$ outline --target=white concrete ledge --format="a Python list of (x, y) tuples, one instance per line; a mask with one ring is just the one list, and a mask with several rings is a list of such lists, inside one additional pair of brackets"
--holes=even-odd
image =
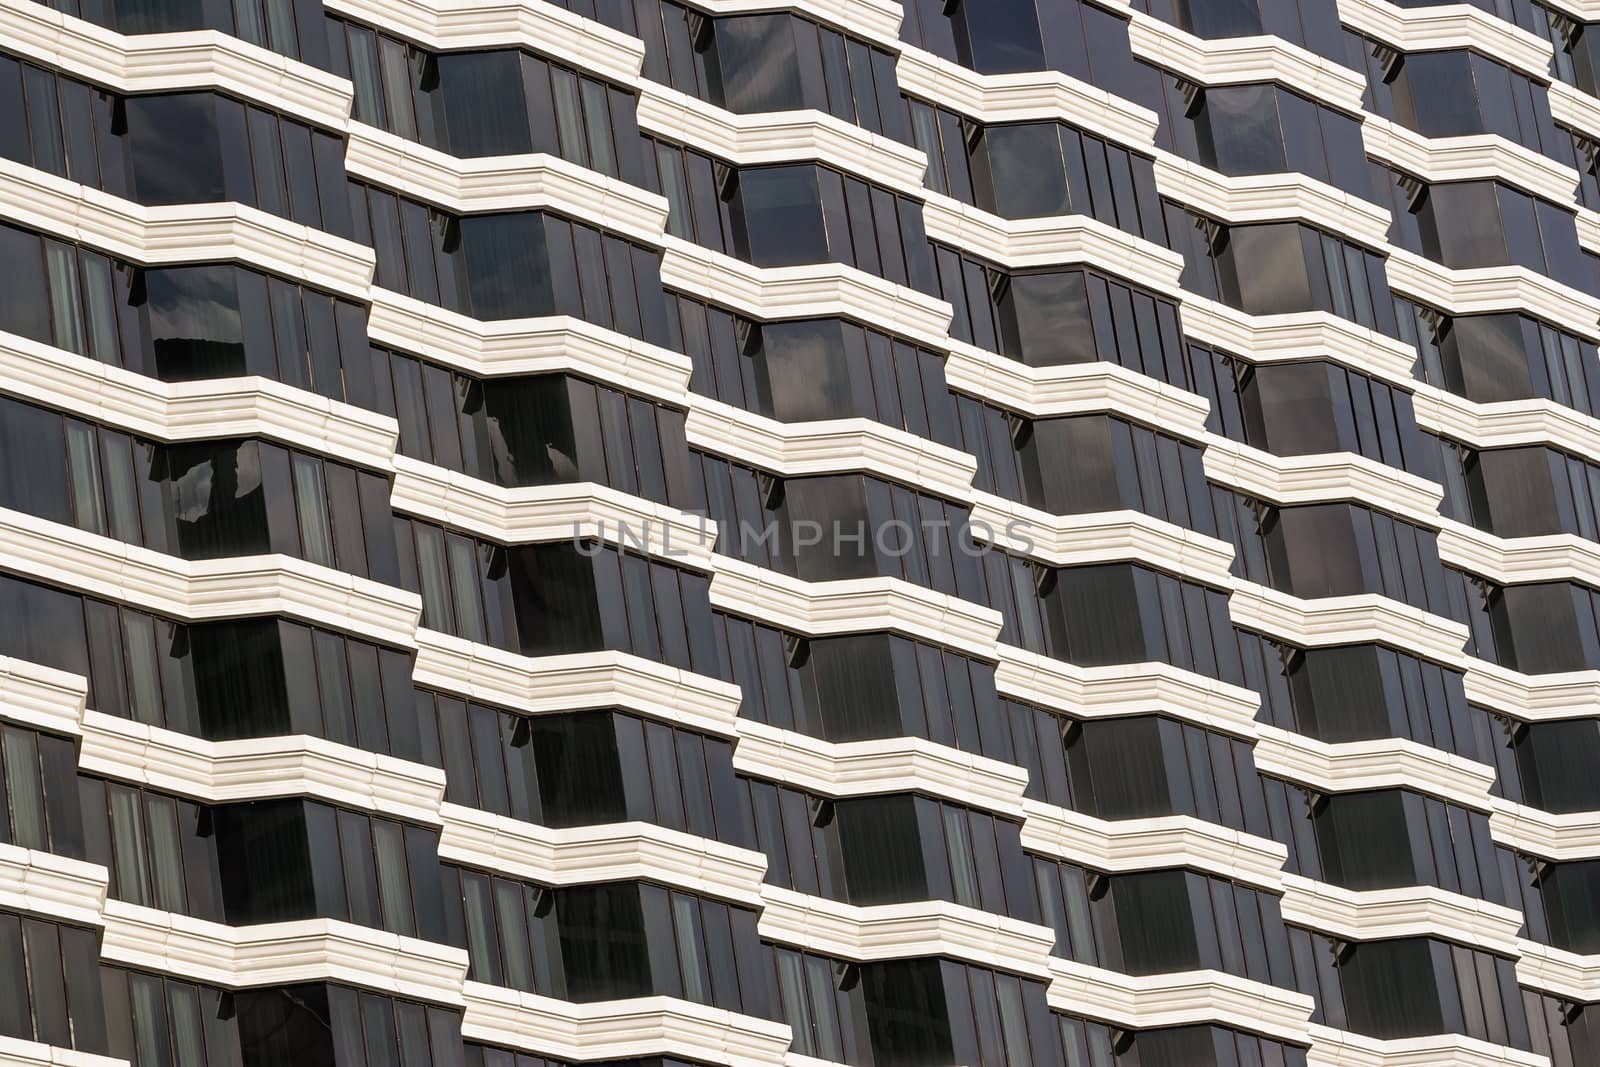
[(996, 672), (996, 688), (1003, 694), (1066, 713), (1077, 719), (1103, 719), (1144, 715), (1165, 716), (1249, 740), (1255, 740), (1259, 727), (1255, 720), (1261, 696), (1253, 690), (1216, 680), (1162, 662), (1084, 667), (1002, 644)]
[(973, 535), (977, 541), (998, 545), (1009, 552), (1055, 566), (1131, 561), (1147, 563), (1206, 584), (1225, 586), (1232, 580), (1228, 569), (1233, 557), (1233, 545), (1143, 513), (1127, 510), (1058, 516), (986, 493), (977, 493), (971, 516)]
[(396, 472), (391, 499), (393, 509), (481, 535), (499, 543), (511, 545), (591, 538), (652, 554), (681, 566), (708, 570), (718, 529), (709, 519), (627, 494), (602, 483), (584, 482), (506, 488), (396, 454), (394, 461)]
[(620, 881), (649, 880), (759, 908), (767, 860), (766, 855), (641, 821), (554, 829), (446, 802), (442, 807), (443, 827), (439, 849), (442, 860), (547, 885), (568, 886)]
[(1518, 934), (1523, 922), (1521, 912), (1487, 901), (1429, 886), (1420, 886), (1356, 892), (1286, 872), (1282, 910), (1285, 921), (1344, 939), (1370, 941), (1391, 938), (1430, 937), (1512, 957), (1519, 955)]
[(647, 244), (658, 245), (666, 225), (668, 206), (665, 198), (549, 154), (460, 158), (361, 123), (352, 122), (345, 165), (351, 177), (362, 179), (459, 214), (469, 214), (549, 208)]
[(23, 660), (0, 656), (0, 718), (61, 734), (78, 735), (85, 712), (87, 681), (84, 677)]
[(1529, 806), (1502, 800), (1490, 819), (1491, 830), (1495, 842), (1524, 854), (1559, 862), (1590, 860), (1600, 855), (1600, 812), (1551, 813)]
[(1199, 1024), (1219, 1024), (1293, 1043), (1306, 1044), (1308, 1022), (1316, 1003), (1310, 996), (1213, 970), (1134, 976), (1052, 957), (1049, 964), (1053, 975), (1048, 995), (1051, 1009), (1108, 1021), (1118, 1027), (1140, 1030)]
[(1109, 412), (1191, 442), (1204, 443), (1209, 436), (1205, 426), (1209, 405), (1206, 399), (1115, 364), (1099, 361), (1038, 368), (955, 340), (947, 342), (946, 379), (950, 388), (1033, 418)]
[(809, 582), (728, 557), (717, 556), (711, 584), (712, 606), (813, 637), (888, 630), (948, 647), (979, 658), (992, 658), (1003, 620), (999, 612), (895, 578), (885, 577)]
[(372, 342), (427, 356), (464, 373), (481, 377), (506, 377), (547, 373), (576, 373), (628, 391), (685, 407), (692, 366), (689, 357), (569, 316), (487, 321), (479, 320), (390, 291), (372, 287), (368, 333)]
[(148, 266), (234, 260), (360, 301), (366, 301), (376, 261), (372, 249), (254, 208), (231, 202), (146, 207), (9, 160), (0, 159), (0, 215), (14, 222)]
[(106, 868), (46, 852), (25, 849), (11, 844), (0, 844), (0, 908), (53, 917), (66, 922), (97, 927), (102, 925), (102, 915), (109, 875)]
[(1553, 48), (1548, 41), (1490, 13), (1465, 3), (1404, 9), (1385, 0), (1338, 0), (1339, 19), (1348, 27), (1387, 44), (1402, 53), (1470, 49), (1483, 54), (1539, 82), (1548, 82)]
[(1600, 670), (1588, 670), (1539, 675), (1526, 674), (1478, 658), (1469, 658), (1464, 691), (1469, 702), (1484, 705), (1524, 721), (1540, 721), (1571, 718), (1592, 713), (1600, 704)]
[(1173, 71), (1202, 86), (1277, 82), (1299, 90), (1304, 94), (1350, 112), (1360, 112), (1365, 85), (1363, 74), (1344, 67), (1281, 38), (1269, 35), (1203, 39), (1140, 11), (1130, 12), (1129, 37), (1134, 56)]
[(1186, 868), (1227, 878), (1270, 892), (1281, 892), (1286, 848), (1278, 842), (1245, 834), (1187, 815), (1109, 821), (1033, 800), (1023, 802), (1027, 817), (1022, 829), (1022, 844), (1026, 850), (1111, 873)]
[(228, 91), (248, 101), (343, 132), (350, 111), (353, 89), (349, 81), (214, 29), (143, 35), (124, 35), (29, 0), (0, 0), (0, 38), (35, 62), (51, 65), (73, 76), (128, 94), (214, 88)]
[(1159, 192), (1203, 213), (1232, 224), (1293, 220), (1303, 221), (1379, 249), (1386, 244), (1391, 212), (1379, 205), (1352, 195), (1302, 173), (1228, 176), (1166, 151), (1158, 150), (1155, 161), (1155, 180)]
[(11, 1037), (0, 1037), (0, 1067), (127, 1067), (128, 1060), (110, 1058)]
[(709, 302), (732, 306), (764, 321), (828, 317), (847, 317), (940, 351), (945, 347), (953, 309), (943, 301), (844, 264), (824, 263), (787, 267), (762, 268), (667, 235), (661, 268), (662, 285), (690, 293)]
[(1326, 310), (1267, 315), (1251, 315), (1213, 300), (1185, 293), (1182, 300), (1183, 334), (1256, 364), (1303, 362), (1322, 359), (1349, 368), (1408, 391), (1417, 385), (1412, 373), (1418, 355), (1414, 347)]
[(169, 442), (260, 436), (383, 472), (392, 469), (398, 429), (394, 419), (259, 376), (167, 383), (16, 335), (0, 332), (0, 392), (124, 429), (132, 433)]
[(861, 471), (915, 487), (956, 501), (970, 498), (977, 461), (969, 454), (863, 416), (788, 424), (720, 401), (695, 396), (684, 427), (690, 445), (779, 475), (791, 477)]
[(1021, 819), (1027, 771), (1013, 765), (920, 738), (906, 737), (834, 743), (750, 720), (741, 720), (733, 760), (735, 768), (742, 775), (774, 780), (812, 793), (837, 798), (918, 792), (939, 796), (965, 805)]
[(1600, 298), (1573, 288), (1521, 266), (1508, 266), (1462, 269), (1447, 268), (1402, 249), (1392, 250), (1387, 265), (1392, 288), (1453, 315), (1512, 310), (1535, 316), (1591, 339), (1600, 337)]
[(1489, 793), (1495, 777), (1495, 768), (1403, 738), (1390, 738), (1334, 743), (1329, 743), (1262, 723), (1255, 750), (1256, 766), (1261, 772), (1309, 786), (1317, 791), (1335, 793), (1397, 788), (1433, 796), (1483, 812), (1493, 811), (1498, 803)]
[(1310, 1030), (1312, 1044), (1307, 1057), (1308, 1067), (1549, 1067), (1548, 1057), (1453, 1034), (1389, 1040), (1381, 1040), (1312, 1023)]
[(1442, 488), (1434, 482), (1350, 452), (1327, 453), (1282, 457), (1213, 434), (1207, 441), (1202, 462), (1207, 478), (1254, 498), (1285, 505), (1346, 501), (1399, 516), (1423, 527), (1438, 527)]
[(639, 1057), (668, 1056), (729, 1067), (782, 1066), (792, 1036), (787, 1025), (662, 996), (578, 1004), (475, 982), (466, 982), (462, 1034), (466, 1040), (519, 1047), (571, 1061), (602, 1061)]
[(758, 925), (761, 937), (833, 958), (862, 962), (941, 956), (1042, 980), (1050, 978), (1049, 955), (1056, 937), (1050, 928), (939, 900), (860, 907), (769, 885), (762, 887), (763, 909)]
[(618, 708), (723, 737), (737, 737), (738, 686), (626, 653), (610, 650), (533, 658), (426, 629), (418, 629), (415, 639), (417, 657), (412, 671), (415, 683), (533, 715), (554, 714), (587, 709)]
[(1600, 455), (1600, 420), (1547, 398), (1536, 398), (1488, 403), (1473, 402), (1441, 388), (1418, 382), (1415, 387), (1414, 408), (1419, 427), (1440, 436), (1481, 449), (1533, 445), (1549, 445), (1588, 455)]
[[(1591, 139), (1600, 139), (1600, 99), (1562, 81), (1554, 80), (1547, 87), (1550, 108), (1555, 122), (1584, 134)], [(1596, 11), (1586, 20), (1580, 17), (1579, 21), (1600, 21), (1600, 5), (1596, 5)], [(1551, 7), (1557, 9), (1568, 7), (1568, 3), (1553, 3)]]
[(1580, 248), (1592, 254), (1600, 254), (1600, 212), (1579, 205), (1576, 215), (1576, 228)]
[(309, 796), (345, 807), (437, 826), (445, 785), (443, 771), (303, 734), (224, 741), (210, 741), (90, 710), (84, 714), (79, 767), (83, 771), (215, 804), (281, 797)]
[(901, 47), (898, 34), (903, 14), (902, 5), (895, 0), (700, 0), (698, 6), (717, 16), (781, 10), (792, 10), (805, 17), (838, 27), (853, 35), (873, 41), (894, 51)]
[(924, 224), (930, 239), (954, 246), (1010, 269), (1082, 264), (1110, 272), (1135, 283), (1174, 296), (1180, 296), (1178, 285), (1183, 268), (1182, 255), (1083, 214), (1012, 220), (995, 215), (940, 194), (928, 192), (924, 210)]
[(1362, 124), (1363, 141), (1368, 155), (1428, 184), (1494, 178), (1561, 205), (1572, 203), (1580, 177), (1576, 170), (1494, 133), (1434, 138), (1426, 137), (1394, 122), (1367, 113)]
[(905, 47), (896, 67), (900, 90), (908, 96), (933, 101), (986, 124), (1035, 121), (1063, 121), (1124, 146), (1147, 151), (1153, 147), (1158, 117), (1150, 110), (1057, 71), (984, 75), (919, 49)]
[(322, 981), (346, 983), (402, 997), (459, 1007), (468, 964), (467, 951), (335, 920), (320, 919), (235, 927), (113, 900), (105, 902), (105, 931), (101, 951), (103, 960), (180, 976), (189, 980), (236, 989)]
[(1517, 961), (1517, 976), (1520, 986), (1546, 991), (1575, 1004), (1586, 1004), (1600, 1001), (1600, 955), (1583, 955), (1524, 939), (1520, 943), (1521, 958)]
[(600, 76), (632, 87), (638, 80), (645, 50), (642, 41), (542, 0), (515, 0), (487, 5), (478, 0), (327, 0), (327, 10), (411, 39), (432, 50), (465, 50), (504, 47), (522, 47), (573, 63)]
[(1505, 539), (1450, 520), (1443, 520), (1438, 543), (1441, 558), (1445, 563), (1503, 584), (1555, 581), (1576, 581), (1600, 588), (1600, 544), (1567, 534)]
[(1449, 665), (1463, 664), (1463, 648), (1470, 632), (1466, 626), (1378, 594), (1304, 599), (1244, 581), (1236, 582), (1228, 605), (1234, 623), (1285, 639), (1303, 648), (1377, 642)]
[(0, 568), (191, 621), (280, 613), (401, 647), (412, 647), (421, 605), (418, 595), (280, 554), (190, 562), (14, 511), (0, 509)]
[(814, 161), (834, 166), (845, 173), (919, 199), (925, 195), (923, 179), (928, 163), (923, 152), (816, 109), (739, 115), (653, 82), (642, 82), (637, 121), (642, 130), (690, 146), (739, 166)]

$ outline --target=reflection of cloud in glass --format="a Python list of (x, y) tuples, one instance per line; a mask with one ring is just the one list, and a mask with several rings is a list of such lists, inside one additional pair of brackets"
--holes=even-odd
[(1312, 297), (1300, 227), (1291, 223), (1235, 227), (1229, 235), (1243, 310), (1251, 314), (1267, 315), (1303, 311), (1312, 307)]
[(236, 489), (234, 495), (236, 499), (242, 498), (260, 489), (262, 477), (258, 448), (251, 446), (240, 447), (234, 454), (235, 462)]
[(1068, 195), (1058, 126), (1053, 122), (992, 128), (985, 134), (993, 175), (995, 204), (1007, 218), (1044, 217), (1067, 213)]
[(214, 474), (213, 461), (207, 460), (192, 467), (173, 482), (176, 515), (179, 521), (190, 523), (196, 522), (208, 513)]
[(728, 107), (737, 112), (791, 111), (803, 105), (791, 18), (787, 13), (726, 18), (717, 21), (716, 44)]
[(1253, 85), (1208, 89), (1205, 96), (1206, 117), (1215, 147), (1216, 165), (1226, 174), (1256, 174), (1278, 172), (1285, 167), (1283, 135), (1280, 130), (1275, 87), (1268, 85)]
[(1069, 272), (1058, 274), (1017, 275), (1010, 282), (1010, 297), (1015, 307), (1021, 358), (1030, 365), (1043, 365), (1094, 358), (1094, 343), (1082, 273)]
[(483, 420), (487, 440), (495, 470), (502, 472), (502, 477), (510, 476), (516, 469), (516, 454), (507, 438), (499, 417), (492, 414), (485, 414)]
[(230, 269), (202, 267), (189, 269), (152, 271), (147, 274), (148, 309), (153, 339), (158, 342), (166, 340), (201, 340), (219, 343), (243, 343), (233, 276)]
[[(764, 329), (763, 344), (771, 393), (772, 415), (782, 421), (803, 421), (844, 417), (855, 414), (850, 401), (850, 371), (840, 350), (839, 324), (802, 323), (769, 325)], [(869, 369), (864, 365), (853, 370), (865, 376)]]
[(823, 220), (816, 166), (807, 164), (749, 169), (740, 174), (740, 185), (749, 237), (750, 259), (759, 266), (785, 266), (828, 261), (829, 257), (827, 235)]

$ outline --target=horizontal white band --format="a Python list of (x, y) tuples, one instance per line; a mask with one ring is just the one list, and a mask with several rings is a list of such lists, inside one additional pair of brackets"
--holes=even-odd
[(1405, 53), (1472, 49), (1541, 83), (1549, 80), (1553, 46), (1549, 40), (1540, 38), (1510, 22), (1465, 3), (1405, 9), (1385, 0), (1337, 0), (1339, 18), (1346, 26)]
[(1361, 73), (1351, 70), (1279, 37), (1268, 35), (1204, 39), (1138, 10), (1130, 13), (1129, 36), (1133, 54), (1142, 60), (1174, 71), (1196, 84), (1207, 86), (1277, 82), (1351, 113), (1360, 111), (1366, 82)]
[(1353, 891), (1286, 872), (1282, 909), (1284, 921), (1343, 939), (1362, 941), (1422, 937), (1443, 939), (1479, 950), (1514, 957), (1520, 954), (1518, 934), (1523, 922), (1521, 912), (1498, 904), (1425, 885), (1390, 889)]
[(671, 236), (665, 237), (661, 274), (663, 284), (712, 302), (727, 305), (766, 321), (843, 316), (936, 349), (944, 348), (953, 311), (949, 303), (850, 266), (832, 262), (789, 267), (755, 267), (745, 262)]
[(1215, 1023), (1302, 1045), (1308, 1041), (1308, 1022), (1314, 1009), (1313, 997), (1213, 970), (1136, 976), (1055, 958), (1050, 961), (1053, 978), (1049, 991), (1050, 1006), (1059, 1011), (1106, 1020), (1118, 1026), (1138, 1030)]
[(921, 200), (925, 193), (923, 178), (929, 164), (923, 152), (816, 109), (748, 114), (736, 114), (680, 92), (648, 81), (642, 83), (637, 122), (642, 130), (693, 147), (740, 167), (808, 161), (831, 164), (845, 173)]
[(1147, 151), (1153, 147), (1158, 118), (1151, 110), (1054, 70), (985, 75), (919, 49), (907, 47), (901, 54), (897, 67), (899, 88), (908, 96), (933, 101), (985, 124), (1036, 121), (1061, 121), (1102, 136), (1120, 145)]
[(119, 92), (134, 93), (219, 88), (248, 100), (338, 131), (345, 130), (353, 93), (351, 82), (218, 30), (197, 30), (146, 35), (125, 35), (28, 0), (0, 0), (0, 38), (30, 59)]

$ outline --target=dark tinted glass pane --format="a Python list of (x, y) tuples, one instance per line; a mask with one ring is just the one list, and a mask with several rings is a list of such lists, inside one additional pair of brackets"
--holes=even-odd
[(512, 50), (482, 53), (446, 54), (437, 57), (438, 76), (449, 132), (449, 149), (451, 154), (464, 157), (521, 154), (532, 150), (518, 53)]
[(1285, 170), (1285, 155), (1277, 108), (1278, 89), (1270, 85), (1254, 85), (1210, 89), (1206, 91), (1201, 133), (1202, 155), (1206, 154), (1206, 134), (1210, 139), (1210, 162), (1225, 174), (1240, 175), (1277, 173)]
[(758, 168), (744, 171), (740, 176), (740, 191), (748, 234), (748, 256), (758, 266), (783, 266), (825, 262), (830, 259), (828, 233), (823, 222), (816, 168), (812, 166)]
[(1299, 227), (1291, 224), (1236, 227), (1229, 234), (1231, 263), (1236, 274), (1241, 309), (1252, 314), (1265, 315), (1312, 310), (1315, 306)]
[(501, 216), (473, 216), (460, 221), (462, 245), (465, 249), (473, 316), (485, 320), (531, 317), (549, 314), (552, 309), (552, 292), (545, 249), (543, 222), (537, 215), (520, 214)]
[(215, 121), (214, 98), (208, 94), (182, 94), (165, 96), (134, 96), (126, 101), (128, 155), (137, 197), (141, 203), (156, 205), (219, 201), (225, 194), (222, 160)]
[(803, 96), (791, 16), (785, 13), (722, 18), (715, 21), (716, 51), (722, 77), (723, 105), (737, 113), (749, 113), (794, 110), (810, 106)]
[(8, 266), (9, 283), (0, 288), (0, 329), (47, 344), (52, 342), (49, 295), (47, 291), (41, 240), (37, 235), (8, 226), (0, 225), (0, 256)]
[(994, 127), (984, 134), (993, 178), (993, 203), (985, 206), (1007, 218), (1028, 218), (1060, 215), (1068, 212), (1068, 196), (1058, 125), (1052, 123)]

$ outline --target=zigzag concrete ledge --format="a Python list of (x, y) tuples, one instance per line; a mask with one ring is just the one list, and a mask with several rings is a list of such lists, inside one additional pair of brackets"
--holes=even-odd
[(1055, 1067), (1593, 1067), (1600, 1056), (1600, 9), (1565, 0), (645, 0), (0, 0), (0, 1067)]

